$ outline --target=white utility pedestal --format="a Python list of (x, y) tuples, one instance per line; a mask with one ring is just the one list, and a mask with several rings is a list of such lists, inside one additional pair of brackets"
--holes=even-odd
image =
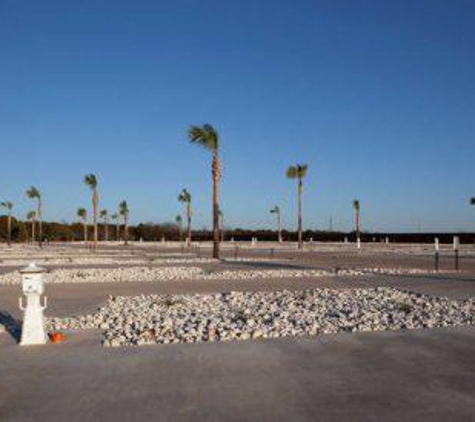
[(47, 299), (45, 295), (43, 305), (41, 303), (41, 296), (44, 292), (44, 286), (43, 275), (45, 270), (32, 263), (20, 272), (22, 276), (22, 288), (23, 292), (26, 297), (26, 306), (23, 306), (23, 298), (20, 296), (19, 303), (20, 309), (24, 311), (24, 315), (20, 346), (46, 344), (48, 340), (45, 328), (43, 311), (47, 308)]

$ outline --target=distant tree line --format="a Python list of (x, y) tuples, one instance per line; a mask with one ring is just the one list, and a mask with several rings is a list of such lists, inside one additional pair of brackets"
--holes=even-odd
[[(462, 243), (468, 244), (474, 242), (475, 234), (471, 233), (379, 233), (361, 232), (360, 237), (363, 242), (383, 242), (388, 238), (390, 242), (407, 243), (433, 243), (436, 237), (443, 243), (451, 243), (454, 236), (459, 236)], [(134, 226), (129, 226), (129, 241), (160, 241), (164, 239), (168, 241), (180, 241), (180, 225), (175, 223), (142, 223)], [(84, 224), (80, 222), (70, 223), (44, 222), (42, 236), (44, 241), (84, 241)], [(255, 237), (260, 241), (278, 241), (278, 230), (251, 230), (239, 228), (235, 229), (226, 228), (225, 233), (225, 240), (250, 241)], [(303, 240), (307, 242), (312, 239), (316, 242), (342, 242), (347, 238), (349, 242), (354, 242), (357, 236), (356, 231), (346, 232), (307, 230), (302, 233)], [(12, 216), (11, 221), (11, 241), (15, 243), (31, 241), (32, 236), (31, 229), (31, 222), (18, 220)], [(193, 230), (193, 241), (213, 241), (213, 230)], [(8, 216), (0, 216), (0, 242), (8, 242)], [(298, 232), (282, 230), (281, 235), (284, 241), (298, 241)], [(110, 241), (117, 241), (117, 225), (109, 225), (108, 230), (108, 237)], [(105, 240), (106, 226), (98, 223), (98, 240)], [(87, 228), (89, 239), (94, 237), (94, 226), (90, 224)], [(124, 241), (124, 234), (123, 225), (119, 225), (119, 240)]]

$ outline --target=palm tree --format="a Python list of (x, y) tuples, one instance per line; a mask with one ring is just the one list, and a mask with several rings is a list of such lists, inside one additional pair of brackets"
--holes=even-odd
[(275, 205), (273, 209), (270, 210), (270, 213), (275, 214), (276, 214), (277, 220), (278, 240), (279, 243), (282, 243), (281, 221), (281, 211), (279, 206)]
[(127, 202), (124, 199), (119, 205), (119, 211), (121, 216), (123, 216), (124, 220), (124, 244), (128, 246), (128, 226), (129, 210)]
[(31, 227), (31, 237), (33, 243), (35, 240), (35, 228), (36, 212), (34, 211), (29, 211), (26, 216), (27, 220), (30, 221)]
[(104, 209), (100, 211), (100, 217), (103, 219), (104, 223), (104, 239), (107, 243), (108, 239), (108, 229), (109, 221), (108, 210), (106, 209)]
[(93, 192), (92, 200), (93, 208), (93, 221), (94, 231), (93, 248), (94, 252), (96, 252), (98, 240), (98, 209), (99, 201), (98, 182), (96, 176), (93, 174), (89, 174), (84, 177), (84, 183), (89, 187), (90, 187)]
[(298, 247), (300, 250), (303, 246), (302, 231), (302, 200), (303, 180), (307, 173), (308, 165), (304, 164), (297, 164), (289, 167), (286, 174), (288, 179), (298, 179)]
[(6, 202), (1, 202), (1, 207), (5, 208), (7, 212), (8, 217), (7, 222), (7, 226), (8, 236), (7, 240), (8, 246), (11, 246), (12, 228), (12, 215), (13, 203), (9, 201), (4, 201)]
[(191, 195), (187, 189), (183, 189), (179, 196), (178, 197), (179, 202), (180, 202), (186, 205), (187, 225), (187, 229), (188, 233), (187, 238), (187, 245), (189, 246), (191, 245), (192, 237), (192, 199)]
[(77, 216), (82, 220), (84, 232), (84, 242), (87, 246), (88, 242), (88, 233), (87, 214), (87, 210), (84, 208), (78, 208), (77, 212)]
[(177, 223), (179, 234), (179, 241), (182, 242), (183, 236), (183, 226), (182, 217), (181, 215), (177, 215), (175, 218), (176, 223)]
[(220, 144), (220, 136), (211, 124), (205, 124), (201, 127), (197, 126), (191, 126), (188, 133), (192, 143), (195, 143), (204, 147), (212, 152), (212, 168), (213, 190), (212, 204), (213, 210), (213, 258), (219, 259), (220, 236), (219, 229), (219, 192), (220, 182), (222, 175), (222, 164), (219, 156)]
[(353, 207), (355, 211), (355, 221), (356, 235), (357, 241), (360, 237), (360, 223), (361, 223), (360, 219), (360, 215), (361, 205), (359, 200), (358, 199), (354, 199), (353, 202)]
[(120, 232), (119, 219), (119, 215), (116, 213), (115, 213), (111, 215), (111, 219), (116, 222), (116, 241), (119, 241), (120, 239)]
[(39, 246), (41, 249), (42, 245), (43, 236), (42, 223), (42, 194), (36, 187), (32, 186), (26, 191), (26, 195), (31, 199), (36, 199), (37, 201), (37, 206), (36, 217), (38, 220), (39, 227), (38, 240)]

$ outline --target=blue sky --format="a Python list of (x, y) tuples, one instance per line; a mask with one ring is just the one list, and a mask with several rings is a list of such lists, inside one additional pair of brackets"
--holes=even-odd
[(222, 202), (228, 226), (271, 227), (275, 224), (268, 210), (275, 204), (282, 205), (286, 227), (295, 228), (296, 185), (284, 177), (289, 163), (306, 162), (310, 168), (305, 184), (304, 221), (307, 228), (326, 228), (332, 214), (335, 228), (349, 230), (353, 225), (352, 198), (361, 198), (364, 229), (398, 231), (430, 230), (475, 230), (475, 209), (468, 206), (468, 198), (475, 195), (475, 4), (472, 0), (324, 1), (286, 0), (183, 0), (167, 1), (83, 0), (79, 2), (3, 0), (0, 4), (0, 198), (14, 201), (21, 217), (32, 207), (23, 193), (32, 183), (44, 192), (46, 220), (74, 220), (77, 207), (90, 204), (90, 193), (81, 181), (86, 172), (99, 176), (103, 205), (112, 211), (123, 198), (129, 200), (132, 221), (171, 221), (181, 209), (176, 197), (184, 186), (194, 194), (196, 225), (210, 227), (210, 156), (205, 150), (189, 145), (186, 133), (189, 125), (210, 122), (221, 132), (224, 167)]

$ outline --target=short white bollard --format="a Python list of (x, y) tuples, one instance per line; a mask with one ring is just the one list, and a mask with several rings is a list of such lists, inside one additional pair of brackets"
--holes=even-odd
[(357, 248), (360, 249), (361, 249), (361, 240), (358, 236), (357, 241)]
[(460, 237), (458, 236), (454, 236), (453, 239), (453, 248), (456, 252), (459, 248), (460, 242)]
[(45, 295), (43, 306), (40, 302), (41, 295), (44, 293), (43, 273), (46, 271), (33, 263), (19, 272), (22, 274), (22, 288), (23, 292), (26, 297), (26, 307), (24, 307), (22, 297), (20, 297), (19, 302), (20, 309), (24, 311), (24, 315), (20, 346), (46, 344), (48, 340), (44, 324), (44, 317), (43, 312), (47, 306), (47, 299)]

